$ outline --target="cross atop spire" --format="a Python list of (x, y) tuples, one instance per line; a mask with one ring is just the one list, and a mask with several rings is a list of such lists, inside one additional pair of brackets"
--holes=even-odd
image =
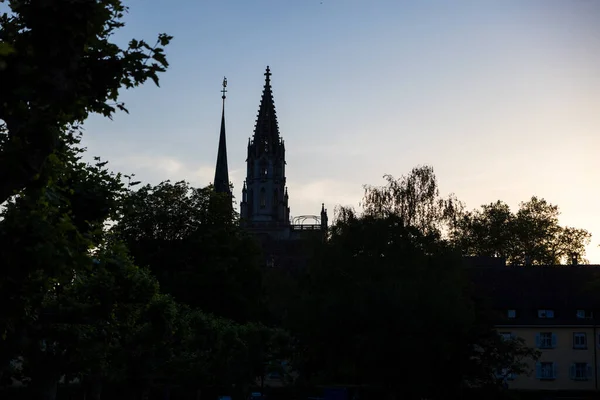
[(267, 82), (270, 81), (270, 76), (273, 74), (271, 74), (269, 66), (267, 66), (266, 69), (266, 71), (264, 75), (266, 76), (266, 80)]

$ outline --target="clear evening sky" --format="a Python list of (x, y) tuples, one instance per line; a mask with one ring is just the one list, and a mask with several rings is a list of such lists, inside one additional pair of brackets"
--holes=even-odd
[(239, 200), (245, 172), (246, 144), (253, 131), (264, 80), (265, 66), (270, 66), (280, 129), (286, 143), (291, 215), (317, 214), (323, 201), (332, 216), (335, 205), (359, 205), (364, 184), (382, 184), (385, 172), (399, 177), (421, 163), (434, 166), (442, 194), (455, 193), (470, 209), (501, 199), (514, 208), (535, 194), (561, 207), (561, 224), (587, 229), (594, 234), (587, 256), (590, 261), (600, 264), (600, 1), (568, 0), (437, 1), (313, 0), (128, 0), (127, 26), (114, 39), (122, 43), (133, 37), (154, 43), (156, 33), (165, 32), (175, 36), (166, 53), (171, 64), (158, 89), (150, 83), (122, 94), (131, 114), (119, 114), (111, 121), (94, 116), (86, 124), (85, 142), (90, 156), (97, 155), (109, 161), (115, 171), (134, 174), (145, 183), (185, 179), (198, 186), (208, 185), (214, 176), (221, 108), (221, 80), (226, 75), (229, 84), (226, 111), (229, 171)]

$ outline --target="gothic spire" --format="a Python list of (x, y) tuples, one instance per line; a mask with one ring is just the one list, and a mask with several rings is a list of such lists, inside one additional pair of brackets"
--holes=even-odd
[(222, 104), (222, 117), (221, 121), (220, 134), (216, 166), (214, 184), (215, 191), (219, 193), (230, 193), (228, 170), (226, 142), (225, 123), (224, 110), (226, 95), (227, 80), (224, 76), (223, 82), (222, 95), (223, 106)]
[(266, 78), (260, 105), (254, 132), (254, 143), (275, 144), (279, 141), (279, 132), (270, 80), (271, 74), (269, 66), (267, 66), (265, 74), (264, 74)]
[(246, 164), (247, 162), (246, 190), (242, 189), (242, 200), (240, 204), (240, 216), (242, 221), (249, 226), (265, 226), (285, 228), (290, 226), (289, 215), (288, 198), (285, 186), (286, 182), (285, 167), (285, 147), (279, 133), (271, 85), (271, 71), (267, 65), (265, 75), (265, 82), (253, 136), (248, 144)]

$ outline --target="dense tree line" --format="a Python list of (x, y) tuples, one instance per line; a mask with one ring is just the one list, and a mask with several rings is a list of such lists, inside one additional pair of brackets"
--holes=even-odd
[[(205, 213), (177, 238), (168, 236), (170, 227), (156, 215), (153, 222), (160, 227), (151, 234), (136, 213), (139, 202), (150, 205), (151, 196), (124, 186), (122, 176), (110, 174), (104, 161), (91, 165), (81, 161), (79, 125), (93, 112), (109, 117), (117, 110), (127, 110), (118, 98), (119, 92), (152, 80), (158, 85), (158, 75), (168, 67), (164, 49), (172, 38), (162, 33), (153, 47), (142, 40), (132, 40), (125, 49), (112, 42), (113, 34), (123, 25), (122, 16), (127, 10), (120, 0), (62, 0), (42, 1), (12, 0), (0, 17), (0, 201), (2, 208), (0, 218), (0, 264), (4, 268), (0, 283), (2, 310), (0, 317), (0, 371), (4, 388), (18, 379), (41, 398), (55, 399), (58, 382), (75, 380), (88, 386), (91, 398), (99, 398), (106, 384), (126, 383), (133, 395), (146, 396), (153, 385), (174, 385), (242, 392), (277, 354), (286, 335), (277, 329), (264, 327), (257, 315), (260, 305), (260, 274), (256, 274), (256, 252), (252, 242), (231, 228), (234, 216), (219, 212), (220, 199), (209, 189), (198, 190), (196, 200), (208, 202), (193, 206)], [(164, 265), (169, 265), (170, 273), (161, 273)], [(170, 222), (176, 217), (168, 210)]]
[[(135, 216), (152, 208), (152, 196), (146, 196), (144, 202), (138, 203), (139, 197), (147, 195), (146, 188), (135, 191), (128, 190), (119, 175), (111, 175), (102, 161), (93, 166), (80, 161), (74, 137), (64, 136), (65, 145), (52, 159), (55, 164), (47, 169), (51, 177), (45, 187), (24, 191), (6, 203), (1, 215), (0, 234), (3, 244), (0, 257), (5, 273), (0, 281), (2, 308), (2, 373), (6, 385), (13, 378), (21, 380), (44, 398), (53, 398), (60, 379), (84, 381), (92, 398), (99, 398), (104, 384), (126, 384), (132, 392), (142, 395), (158, 382), (165, 387), (214, 388), (224, 391), (240, 391), (255, 381), (268, 361), (278, 354), (287, 342), (284, 333), (260, 324), (260, 274), (252, 257), (256, 250), (248, 239), (239, 234), (224, 232), (232, 229), (231, 221), (223, 223), (200, 222), (187, 233), (178, 229), (180, 237), (170, 238), (166, 231), (179, 216), (172, 210), (166, 210), (167, 217), (152, 216), (154, 226), (166, 236), (143, 236), (151, 240), (147, 248), (138, 248), (132, 232), (145, 225)], [(194, 192), (216, 198), (198, 206), (206, 214), (225, 219), (218, 209), (223, 200), (209, 189)], [(157, 190), (182, 186), (163, 183)], [(192, 224), (194, 216), (189, 213), (183, 223)], [(140, 211), (134, 204), (147, 206)], [(113, 228), (104, 227), (109, 220)], [(177, 283), (188, 280), (188, 286)]]
[(590, 235), (585, 231), (558, 225), (558, 208), (535, 196), (514, 213), (501, 201), (470, 212), (453, 196), (441, 198), (432, 167), (419, 167), (398, 180), (388, 175), (386, 187), (366, 186), (361, 211), (341, 207), (324, 243), (315, 244), (306, 270), (294, 272), (267, 268), (255, 239), (241, 230), (229, 199), (210, 188), (194, 188), (184, 181), (137, 188), (98, 159), (92, 164), (82, 161), (79, 126), (91, 112), (109, 116), (125, 106), (117, 100), (119, 91), (157, 78), (168, 66), (163, 49), (171, 38), (161, 34), (155, 47), (134, 39), (125, 50), (110, 41), (126, 10), (120, 0), (11, 0), (8, 13), (0, 15), (0, 266), (0, 378), (4, 390), (19, 380), (35, 398), (55, 399), (60, 382), (80, 385), (87, 398), (100, 399), (109, 387), (122, 387), (127, 398), (147, 398), (154, 390), (187, 393), (189, 398), (229, 393), (241, 399), (261, 376), (275, 371), (299, 386), (338, 383), (370, 386), (387, 395), (436, 398), (477, 386), (499, 391), (505, 373), (526, 373), (535, 352), (518, 341), (503, 341), (496, 333), (485, 303), (474, 297), (462, 267), (461, 255), (499, 255), (514, 263), (558, 263), (583, 252)]
[(383, 186), (365, 186), (365, 194), (363, 204), (368, 215), (384, 216), (398, 215), (404, 225), (418, 228), (422, 233), (434, 233), (440, 235), (467, 256), (479, 256), (502, 257), (509, 263), (515, 265), (553, 265), (570, 264), (575, 256), (581, 264), (585, 262), (585, 248), (590, 242), (591, 234), (583, 229), (559, 225), (559, 208), (543, 199), (535, 196), (527, 201), (521, 202), (517, 211), (513, 212), (507, 204), (500, 200), (483, 206), (479, 209), (467, 210), (465, 204), (452, 195), (444, 198), (440, 195), (436, 176), (431, 166), (416, 167), (407, 175), (395, 180), (390, 174), (385, 176), (387, 184)]

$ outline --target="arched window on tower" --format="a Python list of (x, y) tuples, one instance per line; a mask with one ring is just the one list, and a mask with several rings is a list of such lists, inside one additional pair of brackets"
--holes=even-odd
[(266, 206), (266, 196), (265, 189), (263, 188), (261, 188), (260, 193), (260, 208), (265, 208)]

